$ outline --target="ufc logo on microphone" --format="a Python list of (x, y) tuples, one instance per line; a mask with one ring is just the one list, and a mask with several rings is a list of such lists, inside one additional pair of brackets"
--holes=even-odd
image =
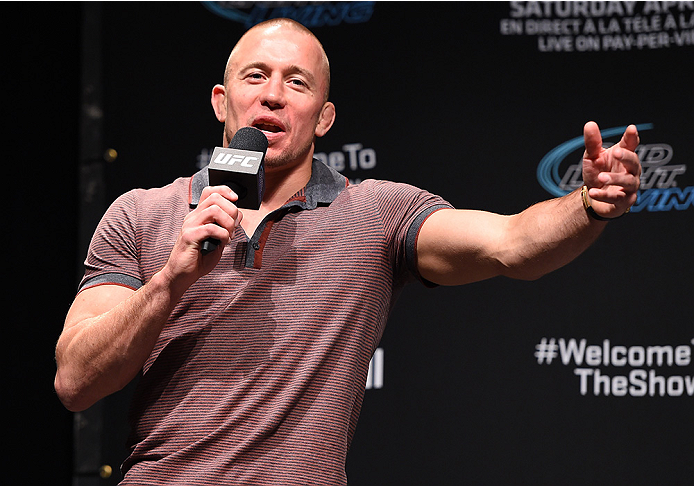
[(240, 154), (223, 153), (219, 153), (214, 162), (215, 164), (232, 166), (238, 163), (241, 167), (254, 168), (253, 161), (259, 161), (260, 159), (254, 156), (248, 156)]

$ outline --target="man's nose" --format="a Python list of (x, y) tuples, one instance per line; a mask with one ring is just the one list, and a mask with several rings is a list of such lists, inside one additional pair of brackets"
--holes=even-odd
[(271, 77), (265, 85), (260, 97), (260, 103), (271, 108), (279, 108), (283, 107), (285, 103), (284, 84), (282, 80), (278, 77)]

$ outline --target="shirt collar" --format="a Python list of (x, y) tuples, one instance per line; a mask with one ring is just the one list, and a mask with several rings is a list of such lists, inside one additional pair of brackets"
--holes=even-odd
[[(313, 209), (322, 204), (326, 205), (331, 203), (349, 184), (349, 180), (335, 170), (316, 159), (312, 160), (312, 171), (310, 179), (305, 188), (290, 199), (287, 204), (298, 205), (306, 209)], [(206, 166), (191, 177), (189, 189), (189, 203), (192, 207), (196, 207), (199, 203), (202, 190), (209, 185), (209, 179), (208, 166)]]

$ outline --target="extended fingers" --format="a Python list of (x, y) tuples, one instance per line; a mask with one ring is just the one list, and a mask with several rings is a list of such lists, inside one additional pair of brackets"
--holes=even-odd
[(611, 167), (610, 175), (626, 173), (640, 179), (641, 171), (641, 166), (638, 155), (632, 150), (626, 147), (623, 147), (621, 141), (620, 144), (610, 148), (607, 157), (612, 158), (612, 161), (606, 159), (606, 167)]
[(626, 169), (629, 173), (633, 174), (638, 178), (640, 178), (642, 168), (638, 156), (635, 151), (639, 144), (640, 140), (637, 129), (634, 125), (630, 125), (625, 132), (619, 144), (622, 150), (622, 154), (621, 160)]
[(625, 131), (619, 143), (619, 146), (633, 152), (635, 151), (640, 142), (638, 131), (635, 125), (629, 125)]
[(603, 213), (611, 217), (609, 213), (622, 214), (626, 211), (635, 203), (640, 182), (641, 168), (638, 156), (635, 151), (639, 143), (638, 131), (634, 125), (628, 126), (619, 143), (606, 150), (602, 147), (602, 139), (598, 126), (593, 122), (588, 122), (584, 127), (584, 135), (586, 151), (584, 157), (584, 180), (588, 188), (588, 196), (593, 200), (608, 208)]

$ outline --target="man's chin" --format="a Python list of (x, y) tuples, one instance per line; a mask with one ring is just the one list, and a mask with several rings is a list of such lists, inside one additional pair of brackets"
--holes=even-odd
[(267, 152), (264, 161), (265, 170), (271, 170), (276, 169), (287, 168), (305, 163), (306, 161), (310, 161), (312, 152), (310, 146), (305, 150), (297, 152), (276, 150), (272, 147), (270, 147)]

